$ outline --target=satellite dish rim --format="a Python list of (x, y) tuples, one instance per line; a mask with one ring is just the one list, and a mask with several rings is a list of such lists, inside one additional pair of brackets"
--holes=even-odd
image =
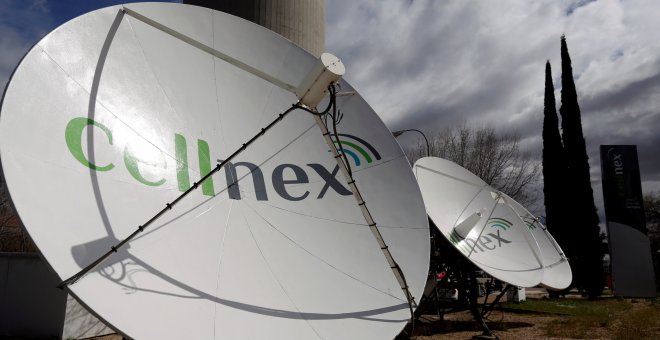
[[(432, 204), (425, 193), (425, 191), (434, 190), (420, 182), (420, 178), (417, 169), (430, 170), (430, 172), (455, 181), (459, 181), (468, 184), (470, 181), (465, 178), (474, 179), (472, 185), (476, 187), (478, 177), (468, 170), (457, 164), (448, 160), (437, 157), (422, 157), (415, 162), (413, 166), (414, 172), (420, 186), (429, 217), (434, 223), (439, 231), (443, 236), (460, 254), (485, 272), (499, 280), (522, 287), (532, 287), (538, 285), (542, 280), (544, 273), (543, 265), (537, 261), (538, 267), (529, 268), (522, 270), (510, 269), (512, 270), (498, 269), (492, 266), (484, 264), (472, 257), (475, 246), (472, 247), (469, 254), (465, 254), (442, 229), (453, 230), (456, 225), (465, 214), (472, 201), (487, 191), (504, 194), (497, 190), (491, 187), (483, 180), (479, 179), (483, 183), (470, 202), (466, 203), (464, 210), (458, 217), (453, 226), (449, 227), (446, 223), (435, 222), (433, 208), (428, 205)], [(503, 272), (512, 273), (532, 273), (536, 274), (523, 281), (519, 278), (504, 277)], [(437, 166), (443, 166), (452, 167), (444, 172), (434, 168), (428, 163), (435, 162)], [(487, 216), (490, 219), (498, 204), (493, 196), (494, 208), (486, 210), (492, 215)], [(533, 246), (526, 241), (525, 245), (535, 257)], [(519, 215), (515, 213), (515, 218), (520, 221), (516, 225), (525, 225)], [(530, 232), (525, 228), (518, 231), (526, 240), (525, 232)], [(479, 237), (486, 227), (487, 223), (484, 222), (479, 233)], [(504, 198), (500, 195), (497, 200), (501, 200)], [(457, 176), (454, 172), (458, 172), (461, 176)], [(508, 206), (505, 200), (504, 204)]]
[[(35, 44), (35, 46), (28, 51), (23, 58), (23, 59), (16, 68), (12, 74), (11, 81), (7, 85), (5, 89), (5, 93), (10, 90), (10, 86), (14, 86), (14, 77), (15, 73), (19, 71), (24, 64), (25, 59), (29, 57), (34, 50), (35, 52), (35, 47), (40, 45), (41, 41), (39, 43)], [(90, 306), (85, 299), (80, 297), (81, 295), (78, 291), (74, 289), (75, 290), (68, 289), (68, 290), (74, 298), (79, 301), (82, 305), (86, 306)], [(113, 322), (108, 322), (109, 319), (105, 317), (101, 317), (101, 313), (97, 313), (97, 311), (94, 307), (94, 314), (99, 316), (99, 319), (106, 321), (106, 323), (112, 325), (113, 328), (118, 330), (123, 328), (116, 324), (116, 320), (112, 321)], [(41, 256), (45, 259), (51, 269), (55, 271), (55, 266), (54, 266), (47, 260), (46, 259), (47, 257), (41, 252), (41, 248), (39, 248), (39, 252)], [(2, 105), (1, 109), (3, 113), (7, 112), (4, 105), (7, 98), (3, 95)], [(418, 297), (420, 297), (423, 290), (423, 283), (421, 289), (417, 289), (419, 290), (414, 293), (420, 293), (418, 294), (414, 294)], [(403, 154), (401, 150), (397, 143), (390, 137), (392, 140), (392, 145), (398, 147), (398, 151), (401, 151), (400, 153)], [(375, 119), (379, 118), (374, 114), (376, 113), (370, 108), (369, 108), (369, 115), (373, 114)], [(63, 26), (68, 24), (63, 24), (63, 25), (59, 27), (52, 32), (47, 35), (47, 38), (51, 34), (59, 29)], [(423, 221), (427, 228), (428, 228), (428, 222), (424, 216)], [(3, 163), (2, 166), (3, 174), (6, 167), (6, 164)], [(414, 182), (414, 178), (410, 172), (410, 178), (412, 182)], [(420, 196), (419, 201), (421, 205), (423, 211), (423, 204)], [(120, 333), (130, 336), (129, 333), (121, 331), (123, 332)], [(75, 18), (66, 23), (70, 23), (72, 21), (76, 20), (78, 18)], [(421, 225), (424, 223), (421, 223), (422, 219), (419, 219), (419, 225)], [(116, 8), (122, 5), (118, 5), (109, 8)], [(30, 235), (30, 238), (33, 239), (32, 235), (28, 231), (28, 235)], [(401, 157), (402, 161), (406, 161), (405, 157)], [(5, 158), (4, 157), (3, 161), (7, 161), (9, 159)], [(426, 271), (428, 271), (428, 261), (426, 264), (427, 266)], [(104, 71), (104, 76), (108, 73)], [(427, 237), (428, 235), (428, 229), (426, 231)], [(403, 263), (403, 261), (399, 260), (400, 263)], [(370, 200), (374, 200), (373, 196)], [(413, 224), (417, 225), (417, 222), (413, 223)], [(409, 282), (412, 281), (409, 277)], [(389, 131), (386, 131), (388, 134), (389, 136)], [(97, 11), (102, 11), (103, 9), (99, 10)], [(62, 274), (58, 274), (59, 277)], [(360, 187), (364, 190), (365, 188)], [(14, 203), (12, 199), (12, 204)], [(19, 219), (20, 217), (22, 215), (19, 215)], [(382, 125), (382, 122), (379, 123)], [(1, 127), (3, 125), (1, 124), (0, 124)], [(293, 94), (291, 97), (293, 98)], [(390, 316), (386, 317), (390, 318)], [(408, 262), (407, 259), (406, 262)], [(394, 279), (391, 280), (394, 281)], [(1, 147), (0, 150), (1, 152)], [(8, 186), (9, 189), (9, 184)], [(39, 242), (34, 242), (37, 243)], [(380, 315), (382, 314), (377, 314)]]
[[(543, 263), (544, 273), (544, 278), (539, 284), (544, 287), (553, 290), (562, 290), (570, 286), (573, 278), (572, 271), (569, 261), (561, 247), (548, 230), (546, 226), (541, 223), (540, 220), (521, 204), (512, 198), (505, 194), (505, 197), (510, 201), (509, 205), (524, 221), (523, 214), (533, 220), (532, 224), (536, 224), (542, 231), (539, 236), (545, 239), (552, 247), (560, 259), (552, 263), (547, 263)], [(558, 280), (554, 280), (554, 282), (563, 282), (562, 286), (555, 286), (548, 284), (548, 277), (554, 277), (561, 268), (568, 277), (563, 277)], [(539, 246), (540, 254), (544, 262), (547, 260), (543, 255), (539, 241), (535, 233), (530, 231), (531, 235), (535, 240)]]

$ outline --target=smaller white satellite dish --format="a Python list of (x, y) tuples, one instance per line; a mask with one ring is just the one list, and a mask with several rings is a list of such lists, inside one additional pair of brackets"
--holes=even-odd
[(559, 245), (539, 219), (532, 214), (520, 204), (508, 196), (503, 193), (503, 196), (509, 206), (521, 217), (528, 227), (538, 244), (540, 249), (544, 267), (544, 277), (541, 283), (542, 286), (551, 289), (559, 290), (567, 288), (570, 284), (572, 280), (572, 272), (567, 259)]
[(417, 161), (413, 166), (429, 216), (440, 231), (458, 251), (491, 276), (513, 285), (523, 287), (532, 287), (538, 285), (544, 279), (544, 267), (540, 249), (529, 229), (518, 213), (512, 209), (506, 196), (493, 188), (471, 172), (452, 162), (440, 158), (426, 157)]

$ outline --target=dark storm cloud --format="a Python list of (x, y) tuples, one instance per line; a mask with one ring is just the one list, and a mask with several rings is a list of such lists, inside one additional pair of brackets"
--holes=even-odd
[(360, 92), (391, 129), (414, 128), (437, 131), (462, 125), (491, 126), (501, 132), (515, 132), (521, 139), (521, 147), (540, 159), (542, 148), (544, 73), (545, 60), (551, 61), (558, 110), (561, 105), (561, 67), (559, 37), (566, 34), (582, 112), (584, 129), (594, 184), (600, 183), (599, 144), (638, 144), (644, 191), (660, 190), (660, 159), (658, 149), (660, 137), (660, 41), (655, 33), (660, 31), (660, 3), (652, 0), (623, 1), (619, 0), (507, 1), (438, 1), (420, 0), (405, 2), (397, 0), (365, 1), (334, 0), (327, 3), (327, 50), (341, 57), (347, 66), (347, 78)]
[(16, 0), (3, 0), (0, 5), (0, 94), (4, 92), (5, 86), (10, 76), (22, 57), (40, 38), (46, 34), (52, 22), (47, 4), (45, 0), (22, 1)]
[[(583, 114), (587, 123), (585, 129), (585, 135), (593, 140), (593, 146), (613, 144), (637, 145), (641, 171), (643, 181), (660, 181), (660, 159), (659, 155), (660, 137), (658, 130), (660, 126), (660, 72), (653, 74), (649, 74), (641, 79), (631, 80), (627, 83), (619, 84), (612, 89), (596, 93), (590, 96), (585, 96), (581, 101)], [(660, 58), (656, 63), (660, 71)], [(600, 165), (597, 163), (592, 161), (592, 165)], [(651, 186), (648, 190), (654, 190)]]
[(568, 4), (566, 8), (566, 15), (569, 16), (573, 14), (573, 12), (581, 7), (583, 7), (587, 5), (592, 2), (597, 1), (595, 0), (579, 0)]
[(638, 157), (640, 161), (640, 170), (643, 176), (642, 181), (660, 181), (660, 158), (658, 150), (658, 146), (660, 145), (660, 134), (656, 134), (653, 138), (646, 141), (646, 143), (638, 144)]
[[(44, 36), (58, 26), (71, 19), (90, 11), (113, 5), (136, 1), (106, 0), (83, 1), (73, 0), (0, 0), (0, 94), (4, 92), (4, 88), (11, 74), (24, 54)], [(173, 0), (169, 2), (181, 2)]]
[[(349, 71), (347, 76), (389, 124), (396, 125), (444, 117), (449, 119), (440, 121), (440, 126), (449, 127), (459, 121), (474, 120), (482, 124), (507, 123), (500, 118), (508, 113), (510, 120), (525, 112), (530, 96), (520, 90), (532, 87), (532, 79), (538, 80), (537, 90), (542, 91), (544, 62), (552, 53), (546, 52), (551, 38), (558, 46), (558, 36), (535, 33), (535, 39), (525, 43), (525, 48), (520, 47), (518, 37), (537, 30), (524, 27), (534, 18), (523, 15), (521, 6), (508, 9), (518, 15), (513, 25), (505, 25), (493, 22), (496, 6), (477, 6), (472, 3), (415, 1), (407, 7), (400, 2), (385, 1), (367, 7), (363, 4), (343, 3), (346, 15), (332, 20), (333, 12), (329, 3), (328, 26), (340, 25), (339, 31), (329, 28), (328, 47), (344, 59)], [(544, 5), (527, 6), (532, 13), (544, 12), (546, 16), (561, 15)], [(351, 37), (345, 45), (340, 38), (332, 38), (335, 34), (341, 38)], [(461, 119), (450, 119), (458, 115), (458, 107), (462, 112)], [(361, 84), (370, 84), (364, 90)], [(509, 49), (510, 54), (501, 53)]]
[[(633, 80), (620, 86), (620, 88), (614, 90), (597, 93), (590, 97), (582, 98), (582, 109), (587, 112), (594, 112), (618, 110), (628, 107), (637, 103), (644, 103), (654, 99), (653, 96), (660, 94), (660, 72), (655, 74), (650, 74), (645, 78), (637, 80)], [(658, 70), (660, 70), (660, 63), (658, 63)]]

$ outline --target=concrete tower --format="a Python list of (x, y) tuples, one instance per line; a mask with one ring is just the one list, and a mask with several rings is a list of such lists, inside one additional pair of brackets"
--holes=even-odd
[(259, 24), (285, 37), (312, 54), (318, 57), (325, 51), (325, 0), (193, 0), (183, 0), (187, 4), (201, 6), (225, 12)]

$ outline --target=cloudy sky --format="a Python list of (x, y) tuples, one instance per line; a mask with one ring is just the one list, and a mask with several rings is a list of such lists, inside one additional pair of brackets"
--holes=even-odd
[[(660, 191), (660, 67), (660, 3), (656, 0), (505, 0), (501, 1), (365, 0), (329, 0), (326, 5), (326, 49), (342, 58), (348, 69), (346, 78), (368, 101), (392, 130), (404, 128), (439, 130), (465, 124), (476, 126), (494, 126), (499, 132), (517, 132), (525, 149), (540, 157), (543, 113), (544, 69), (546, 60), (552, 63), (558, 108), (560, 104), (560, 36), (565, 33), (572, 59), (591, 167), (593, 186), (601, 220), (604, 221), (600, 181), (600, 160), (598, 149), (600, 144), (637, 144), (644, 192)], [(72, 1), (68, 0), (0, 0), (0, 89), (2, 89), (22, 55), (46, 33), (67, 20), (93, 9), (119, 3), (111, 0)]]
[(660, 19), (660, 2), (653, 0), (472, 1), (392, 0), (370, 1), (333, 0), (327, 2), (327, 48), (342, 58), (348, 69), (346, 78), (355, 86), (392, 129), (410, 128), (443, 130), (466, 123), (475, 126), (494, 126), (499, 132), (517, 132), (524, 147), (540, 158), (543, 114), (544, 70), (546, 59), (551, 62), (558, 109), (560, 105), (561, 74), (560, 37), (565, 33), (572, 60), (591, 168), (594, 196), (603, 223), (599, 144), (637, 144), (644, 192), (660, 191)]

